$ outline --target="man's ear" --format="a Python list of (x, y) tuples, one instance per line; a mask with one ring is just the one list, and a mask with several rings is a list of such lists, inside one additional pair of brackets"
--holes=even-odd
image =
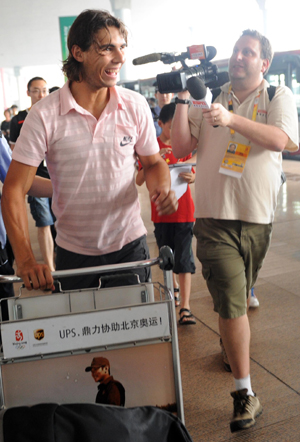
[(79, 46), (74, 44), (71, 50), (72, 55), (78, 62), (82, 62), (83, 60), (83, 52)]
[(263, 75), (268, 69), (270, 64), (270, 61), (267, 59), (263, 59), (262, 70)]
[(163, 124), (161, 120), (158, 120), (158, 124), (160, 128), (161, 127), (162, 129), (163, 125)]

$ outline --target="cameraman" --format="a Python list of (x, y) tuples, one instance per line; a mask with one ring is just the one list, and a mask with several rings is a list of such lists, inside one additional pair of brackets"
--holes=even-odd
[[(221, 93), (207, 111), (192, 106), (189, 113), (186, 103), (177, 104), (172, 130), (172, 143), (174, 156), (185, 157), (197, 147), (198, 151), (197, 160), (195, 209), (196, 224), (193, 232), (197, 238), (197, 255), (202, 264), (202, 271), (214, 303), (214, 309), (219, 315), (219, 326), (221, 338), (235, 381), (235, 391), (231, 394), (234, 400), (234, 414), (230, 426), (232, 432), (249, 428), (255, 424), (255, 419), (262, 411), (262, 406), (252, 390), (250, 376), (250, 330), (247, 312), (247, 299), (257, 277), (270, 243), (273, 220), (279, 188), (282, 157), (281, 152), (285, 149), (292, 151), (298, 150), (298, 133), (297, 112), (294, 97), (287, 87), (278, 86), (274, 97), (270, 103), (267, 89), (269, 85), (263, 78), (271, 63), (273, 55), (269, 41), (256, 31), (245, 30), (235, 45), (229, 63), (229, 74), (230, 82), (221, 87)], [(227, 150), (231, 142), (238, 145), (233, 166), (242, 165), (235, 174), (228, 168), (229, 160)], [(187, 99), (190, 95), (186, 91), (178, 94), (180, 99)]]

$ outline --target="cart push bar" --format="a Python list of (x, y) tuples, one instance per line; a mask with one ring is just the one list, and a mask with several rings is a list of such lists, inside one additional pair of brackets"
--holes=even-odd
[[(174, 266), (174, 256), (171, 248), (167, 246), (160, 247), (159, 257), (140, 261), (101, 266), (89, 267), (84, 268), (63, 270), (51, 272), (54, 280), (58, 280), (62, 278), (81, 275), (111, 273), (122, 270), (122, 271), (139, 268), (150, 267), (155, 265), (159, 265), (160, 269), (163, 270), (164, 278), (164, 282), (167, 288), (169, 288), (173, 295), (173, 287), (172, 270)], [(18, 283), (23, 282), (22, 278), (14, 275), (0, 275), (0, 283)]]

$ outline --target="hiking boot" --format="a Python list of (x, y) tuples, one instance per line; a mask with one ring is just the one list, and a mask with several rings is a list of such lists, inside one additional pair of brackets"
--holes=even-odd
[(238, 431), (250, 428), (255, 424), (255, 418), (261, 414), (263, 409), (258, 398), (255, 396), (247, 396), (248, 389), (243, 389), (241, 390), (232, 392), (231, 395), (234, 400), (234, 413), (233, 418), (230, 424), (230, 428), (232, 433)]
[(220, 344), (223, 360), (223, 364), (224, 368), (227, 372), (231, 372), (231, 368), (229, 362), (226, 352), (226, 351), (221, 338), (220, 339)]

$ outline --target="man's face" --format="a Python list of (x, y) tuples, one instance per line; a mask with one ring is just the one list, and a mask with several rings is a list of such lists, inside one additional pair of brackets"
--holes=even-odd
[(9, 111), (5, 111), (4, 113), (6, 121), (10, 121), (11, 119), (11, 115)]
[(93, 378), (94, 378), (95, 382), (102, 382), (109, 374), (109, 370), (107, 366), (103, 367), (92, 367), (91, 373)]
[(245, 35), (240, 38), (235, 45), (233, 51), (232, 55), (229, 62), (229, 75), (231, 80), (249, 80), (249, 83), (256, 82), (261, 78), (261, 74), (265, 72), (269, 64), (270, 61), (261, 59), (261, 51), (260, 42), (250, 36)]
[(44, 80), (36, 80), (31, 83), (31, 84), (28, 91), (27, 90), (27, 94), (31, 99), (31, 105), (33, 105), (37, 102), (39, 101), (47, 95), (48, 95), (48, 91), (47, 84)]
[(118, 73), (125, 61), (125, 55), (126, 43), (123, 37), (117, 28), (113, 27), (109, 27), (109, 33), (104, 29), (99, 30), (94, 38), (94, 42), (88, 50), (83, 53), (78, 46), (74, 46), (72, 52), (74, 57), (83, 64), (83, 81), (89, 85), (92, 89), (97, 90), (101, 88), (113, 87), (117, 82)]
[(170, 103), (172, 99), (174, 94), (172, 93), (167, 93), (163, 94), (158, 91), (155, 94), (155, 96), (158, 102), (158, 106), (161, 108), (165, 105)]

